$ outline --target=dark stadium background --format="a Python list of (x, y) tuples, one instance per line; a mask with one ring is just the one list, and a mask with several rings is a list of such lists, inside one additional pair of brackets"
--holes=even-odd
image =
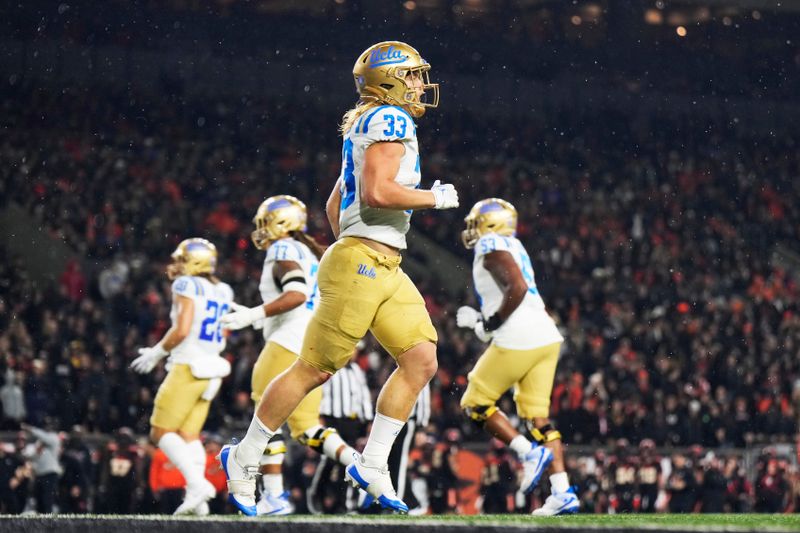
[[(356, 55), (376, 40), (403, 39), (423, 52), (442, 91), (441, 105), (418, 123), (425, 183), (446, 177), (460, 190), (463, 207), (453, 212), (420, 212), (413, 218), (415, 237), (403, 263), (419, 282), (440, 334), (440, 370), (433, 386), (434, 420), (415, 448), (411, 474), (427, 482), (435, 512), (473, 513), (476, 495), (484, 494), (484, 512), (527, 512), (538, 502), (514, 499), (514, 459), (467, 422), (457, 408), (467, 373), (482, 348), (471, 334), (455, 329), (454, 310), (474, 299), (469, 282), (469, 255), (459, 244), (460, 221), (475, 200), (500, 195), (521, 211), (520, 237), (531, 254), (541, 291), (567, 338), (554, 389), (553, 416), (566, 441), (570, 473), (588, 514), (640, 510), (654, 471), (662, 470), (660, 510), (676, 512), (796, 511), (800, 502), (797, 450), (800, 356), (800, 183), (796, 125), (800, 117), (800, 2), (751, 0), (602, 0), (563, 2), (542, 0), (276, 1), (260, 0), (46, 1), (0, 2), (0, 368), (3, 374), (0, 461), (0, 512), (17, 513), (34, 508), (30, 467), (37, 450), (21, 422), (62, 433), (60, 512), (155, 512), (158, 487), (147, 484), (152, 447), (145, 441), (154, 393), (164, 371), (141, 377), (127, 370), (137, 347), (153, 344), (168, 327), (169, 286), (163, 274), (170, 253), (183, 237), (206, 236), (220, 248), (220, 276), (234, 286), (238, 301), (255, 306), (262, 255), (249, 244), (250, 220), (258, 204), (270, 194), (292, 193), (309, 203), (312, 234), (330, 243), (322, 206), (339, 172), (338, 120), (356, 98), (350, 71)], [(250, 421), (249, 372), (261, 346), (260, 332), (233, 334), (225, 352), (235, 366), (212, 409), (206, 440), (210, 452)], [(315, 458), (296, 451), (286, 477), (300, 508)], [(370, 366), (371, 341), (360, 357), (376, 389), (390, 370), (390, 363)]]

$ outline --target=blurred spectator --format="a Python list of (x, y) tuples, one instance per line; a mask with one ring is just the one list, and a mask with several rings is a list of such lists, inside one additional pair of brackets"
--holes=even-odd
[(724, 472), (722, 470), (722, 462), (715, 456), (713, 452), (708, 452), (701, 466), (703, 470), (702, 474), (699, 499), (701, 503), (701, 512), (706, 513), (722, 513), (725, 509), (725, 502), (728, 485)]
[(137, 496), (141, 499), (145, 499), (141, 493), (142, 476), (137, 475), (140, 451), (130, 430), (123, 427), (106, 443), (104, 448), (101, 452), (100, 479), (98, 490), (99, 494), (97, 511), (102, 513), (119, 514), (128, 514), (134, 511)]
[(755, 511), (765, 513), (779, 513), (784, 511), (788, 504), (789, 489), (790, 487), (784, 476), (784, 469), (779, 468), (779, 460), (775, 458), (768, 458), (762, 466), (762, 469), (758, 476), (755, 486)]
[(32, 470), (30, 464), (24, 460), (19, 452), (12, 443), (0, 443), (0, 512), (7, 514), (20, 514), (24, 510), (27, 500), (29, 482), (32, 477)]
[(23, 391), (19, 383), (21, 377), (10, 368), (5, 371), (5, 383), (0, 389), (0, 402), (2, 402), (3, 418), (0, 428), (6, 430), (19, 428), (21, 423), (26, 417), (27, 412), (26, 410)]
[(518, 488), (515, 462), (504, 443), (493, 438), (490, 450), (485, 459), (485, 464), (481, 473), (481, 504), (478, 509), (484, 514), (509, 513), (513, 508), (512, 499)]
[(688, 463), (687, 458), (682, 454), (677, 453), (672, 455), (672, 469), (667, 479), (666, 485), (666, 489), (669, 495), (669, 511), (672, 513), (689, 513), (693, 511), (697, 500), (696, 489), (696, 481), (691, 467)]
[(31, 435), (35, 440), (35, 447), (31, 452), (30, 458), (34, 479), (33, 493), (36, 503), (36, 512), (43, 514), (54, 513), (58, 492), (58, 481), (63, 471), (59, 459), (61, 451), (61, 439), (58, 433), (52, 430), (50, 426), (43, 429), (23, 424), (22, 429)]
[(185, 483), (183, 476), (177, 468), (172, 464), (164, 453), (159, 448), (151, 447), (151, 461), (149, 475), (149, 486), (152, 494), (158, 504), (158, 509), (161, 514), (172, 514), (183, 500)]

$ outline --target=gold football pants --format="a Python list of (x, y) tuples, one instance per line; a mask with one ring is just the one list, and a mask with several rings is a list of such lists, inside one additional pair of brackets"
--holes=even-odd
[(514, 397), (517, 407), (517, 415), (523, 419), (542, 418), (549, 417), (550, 400), (561, 343), (556, 343), (529, 350), (512, 350), (490, 345), (482, 355), (468, 376), (468, 386), (461, 400), (461, 408), (471, 407), (492, 406), (512, 385), (515, 390)]
[(189, 365), (183, 364), (175, 364), (170, 369), (165, 379), (159, 388), (154, 403), (154, 411), (150, 419), (151, 426), (171, 431), (181, 431), (187, 434), (200, 434), (209, 412), (210, 402), (201, 398), (209, 383), (209, 379), (198, 379), (193, 376)]
[(307, 329), (300, 358), (311, 366), (329, 373), (334, 373), (348, 362), (357, 343), (369, 330), (394, 359), (421, 342), (437, 342), (437, 336), (421, 294), (400, 267), (401, 258), (377, 252), (357, 239), (347, 237), (338, 241), (326, 251), (321, 260), (318, 275), (320, 303)]
[[(272, 342), (267, 342), (254, 365), (251, 379), (252, 391), (251, 396), (256, 405), (260, 402), (263, 392), (272, 380), (291, 366), (297, 359), (297, 355), (279, 344)], [(287, 422), (292, 438), (296, 439), (309, 429), (319, 424), (319, 411), (322, 398), (322, 387), (318, 387), (308, 393), (289, 416)]]

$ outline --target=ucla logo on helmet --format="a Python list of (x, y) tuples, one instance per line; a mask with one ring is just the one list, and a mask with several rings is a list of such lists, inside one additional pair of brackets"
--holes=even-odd
[(376, 49), (371, 52), (369, 64), (370, 67), (376, 67), (391, 64), (401, 63), (407, 60), (408, 56), (403, 54), (401, 50), (395, 49), (394, 46), (390, 46), (384, 50)]

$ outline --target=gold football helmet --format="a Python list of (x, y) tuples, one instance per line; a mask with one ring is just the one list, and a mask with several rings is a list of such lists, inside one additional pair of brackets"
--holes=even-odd
[(167, 274), (170, 279), (174, 279), (182, 275), (187, 275), (214, 274), (217, 262), (217, 250), (214, 244), (207, 240), (202, 238), (190, 238), (181, 242), (171, 255), (172, 262), (167, 269)]
[[(362, 99), (371, 99), (387, 104), (407, 107), (412, 117), (421, 117), (428, 107), (433, 108), (438, 107), (439, 97), (439, 84), (430, 83), (429, 73), (430, 65), (422, 58), (417, 50), (405, 43), (397, 41), (384, 41), (371, 46), (360, 55), (353, 68), (353, 74), (357, 90)], [(420, 99), (408, 75), (418, 74), (422, 83), (424, 100)], [(427, 91), (431, 91), (430, 102), (427, 97)]]
[(266, 199), (259, 207), (253, 221), (257, 229), (251, 233), (251, 238), (256, 248), (260, 250), (266, 249), (270, 242), (285, 237), (293, 231), (305, 231), (307, 224), (307, 212), (305, 204), (295, 197), (288, 195), (278, 195)]
[(479, 201), (475, 204), (465, 219), (467, 227), (462, 233), (462, 241), (466, 248), (473, 248), (481, 236), (491, 233), (507, 236), (513, 236), (516, 232), (518, 215), (513, 205), (503, 199), (495, 198), (490, 198)]

